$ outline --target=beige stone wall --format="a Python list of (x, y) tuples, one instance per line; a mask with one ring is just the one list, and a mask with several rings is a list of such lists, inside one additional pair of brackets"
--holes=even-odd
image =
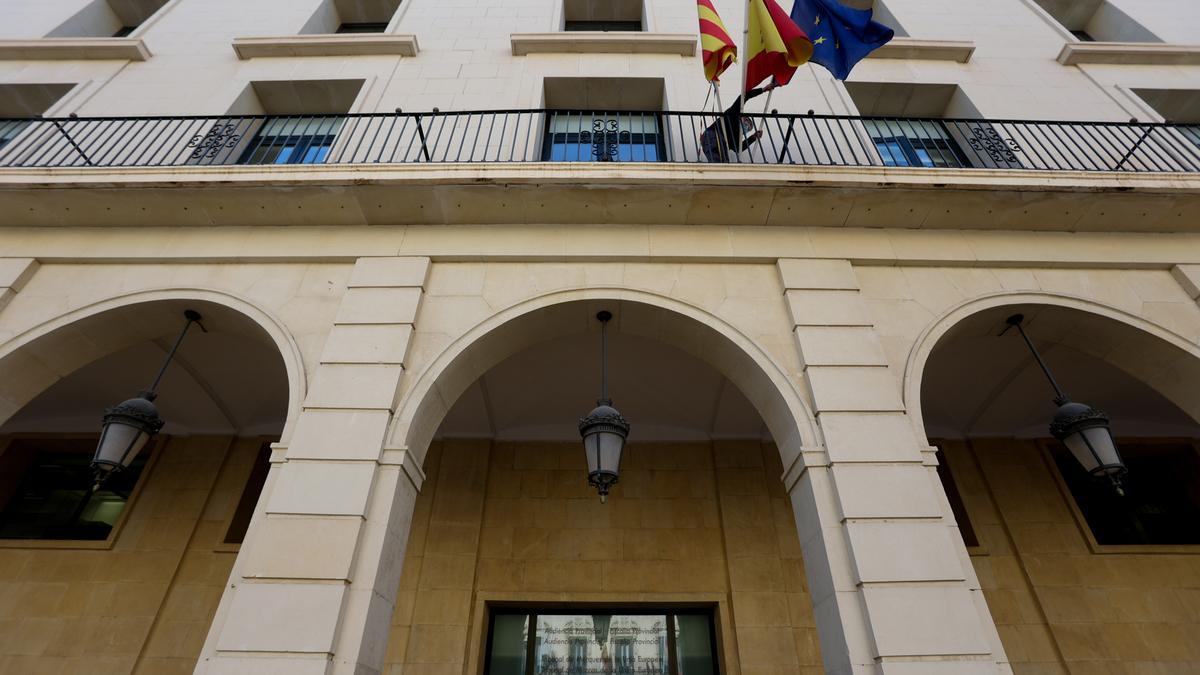
[(0, 545), (0, 673), (78, 675), (176, 674), (192, 672), (234, 560), (234, 548), (221, 544), (261, 441), (223, 437), (177, 437), (163, 444), (110, 550), (51, 548), (52, 544), (18, 548)]
[(792, 510), (779, 477), (782, 472), (775, 446), (749, 442), (630, 445), (623, 460), (621, 482), (605, 505), (586, 484), (582, 453), (577, 445), (449, 441), (432, 444), (425, 467), (429, 475), (416, 506), (396, 611), (393, 617), (385, 673), (481, 673), (487, 601), (711, 602), (716, 605), (723, 673), (823, 673), (817, 638)]
[(1138, 552), (1139, 547), (1127, 547), (1128, 553), (1094, 553), (1037, 442), (1006, 439), (979, 439), (969, 442), (939, 442), (953, 472), (982, 548), (971, 557), (1015, 674), (1020, 675), (1097, 675), (1132, 673), (1179, 674), (1200, 672), (1200, 555)]

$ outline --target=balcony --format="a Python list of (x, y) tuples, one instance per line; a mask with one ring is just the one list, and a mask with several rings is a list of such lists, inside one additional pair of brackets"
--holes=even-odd
[(883, 167), (1143, 173), (1200, 173), (1200, 125), (1136, 123), (858, 117), (826, 115), (745, 114), (737, 130), (711, 112), (610, 112), (541, 110), (282, 116), (67, 118), (0, 119), (0, 168), (65, 168), (198, 167), (265, 164), (358, 165), (557, 162), (616, 162), (841, 167)]
[(1195, 231), (1200, 219), (1200, 126), (1172, 124), (862, 117), (748, 113), (733, 132), (712, 112), (536, 110), (283, 116), (44, 118), (0, 120), (0, 208), (7, 226), (237, 225), (280, 224), (322, 225), (536, 223), (692, 224), (1121, 231)]

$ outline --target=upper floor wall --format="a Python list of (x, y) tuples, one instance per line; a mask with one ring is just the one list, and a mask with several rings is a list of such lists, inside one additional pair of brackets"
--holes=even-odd
[[(386, 33), (415, 35), (421, 49), (415, 56), (379, 55), (240, 58), (231, 45), (235, 38), (296, 36), (326, 26), (334, 0), (169, 0), (134, 29), (151, 55), (146, 61), (80, 60), (0, 60), (0, 83), (71, 83), (77, 90), (47, 114), (114, 115), (222, 114), (236, 110), (250, 83), (284, 80), (363, 80), (351, 111), (450, 110), (538, 107), (547, 103), (546, 78), (661, 78), (665, 108), (692, 111), (704, 107), (708, 93), (698, 56), (675, 53), (542, 53), (514, 56), (512, 34), (556, 32), (564, 26), (563, 0), (477, 0), (470, 2), (403, 0), (387, 26)], [(1076, 39), (1043, 8), (1050, 0), (889, 0), (886, 11), (912, 40), (966, 41), (975, 48), (965, 63), (928, 59), (869, 58), (855, 69), (851, 82), (956, 86), (969, 105), (956, 111), (989, 118), (1120, 120), (1153, 118), (1156, 112), (1132, 91), (1138, 89), (1200, 89), (1200, 65), (1064, 65), (1056, 59), (1067, 42)], [(99, 2), (116, 12), (117, 6), (104, 0), (13, 0), (0, 7), (0, 40), (36, 40), (51, 34)], [(1166, 0), (1109, 0), (1108, 5), (1165, 43), (1200, 44), (1200, 5)], [(805, 66), (789, 86), (775, 93), (770, 105), (786, 112), (855, 113), (863, 106), (823, 69)], [(688, 36), (696, 34), (696, 12), (693, 0), (643, 0), (643, 31)], [(741, 35), (743, 6), (736, 0), (715, 1), (731, 34)], [(726, 103), (740, 87), (740, 69), (734, 66), (725, 75)]]

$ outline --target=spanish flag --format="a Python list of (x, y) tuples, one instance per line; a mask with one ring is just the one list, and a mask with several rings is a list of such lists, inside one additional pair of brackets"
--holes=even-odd
[(787, 84), (798, 67), (808, 61), (813, 51), (813, 44), (809, 38), (774, 0), (749, 0), (746, 52), (748, 56), (746, 79), (743, 90), (748, 92), (771, 76), (780, 85)]
[(706, 79), (711, 82), (719, 82), (719, 76), (737, 59), (737, 47), (729, 35), (711, 0), (697, 0), (702, 57)]

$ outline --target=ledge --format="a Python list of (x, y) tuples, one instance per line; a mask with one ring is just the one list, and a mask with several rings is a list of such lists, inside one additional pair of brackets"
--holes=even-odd
[(1200, 65), (1200, 45), (1191, 45), (1151, 43), (1101, 42), (1069, 42), (1064, 45), (1057, 58), (1058, 62), (1065, 65), (1090, 64), (1163, 65)]
[(700, 166), (659, 164), (516, 163), (489, 165), (472, 164), (227, 166), (119, 169), (0, 169), (0, 227), (79, 227), (300, 225), (304, 226), (397, 225), (577, 224), (856, 227), (971, 230), (1025, 230), (1087, 232), (1198, 232), (1200, 220), (1200, 175), (1007, 170), (828, 167)]
[(950, 61), (961, 63), (968, 63), (975, 50), (975, 43), (970, 41), (928, 40), (898, 37), (870, 53), (868, 58), (925, 60)]
[(695, 55), (697, 39), (693, 34), (633, 32), (554, 32), (550, 33), (515, 33), (511, 35), (512, 54), (517, 56), (539, 53), (606, 53), (675, 54), (689, 57)]
[(256, 37), (234, 38), (232, 45), (240, 60), (264, 57), (354, 56), (363, 55), (416, 56), (419, 50), (416, 36), (409, 34), (317, 34), (274, 37)]
[(0, 40), (0, 60), (112, 60), (145, 61), (152, 55), (141, 38), (105, 38), (43, 38), (28, 40)]

